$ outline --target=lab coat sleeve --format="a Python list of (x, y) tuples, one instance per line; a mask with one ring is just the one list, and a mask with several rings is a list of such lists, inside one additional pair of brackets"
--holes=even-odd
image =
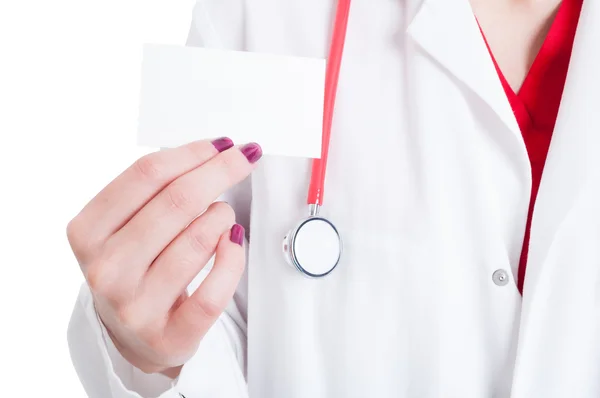
[[(247, 345), (246, 341), (247, 271), (243, 277), (233, 299), (227, 309), (204, 337), (194, 356), (184, 365), (178, 378), (174, 381), (160, 374), (148, 375), (128, 363), (115, 348), (98, 317), (90, 290), (86, 284), (82, 285), (68, 328), (68, 342), (73, 365), (89, 398), (244, 398), (248, 396), (245, 377)], [(195, 3), (191, 27), (188, 34), (187, 45), (242, 50), (244, 46), (243, 0), (200, 0)], [(229, 202), (236, 212), (237, 221), (249, 230), (250, 190), (250, 177), (219, 199)], [(203, 271), (189, 287), (187, 291), (194, 291), (206, 275)]]

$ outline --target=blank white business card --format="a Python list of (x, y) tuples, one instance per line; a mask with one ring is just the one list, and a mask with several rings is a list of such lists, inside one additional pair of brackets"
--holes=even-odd
[(326, 60), (321, 59), (274, 55), (258, 53), (179, 46), (149, 44), (144, 46), (141, 79), (141, 92), (138, 125), (138, 143), (143, 146), (154, 147), (173, 147), (197, 140), (224, 136), (229, 137), (237, 144), (256, 142), (260, 144), (265, 154), (319, 158), (321, 153), (321, 142)]

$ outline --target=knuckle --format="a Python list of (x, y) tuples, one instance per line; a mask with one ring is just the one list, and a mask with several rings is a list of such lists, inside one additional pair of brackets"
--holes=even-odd
[[(174, 286), (180, 284), (182, 279), (182, 273), (190, 272), (190, 270), (196, 270), (200, 268), (200, 263), (196, 257), (187, 253), (181, 253), (170, 260), (168, 266), (162, 267), (161, 272), (162, 279), (161, 282), (163, 286)], [(171, 306), (175, 306), (175, 303)]]
[(171, 209), (185, 213), (189, 212), (193, 206), (193, 202), (192, 198), (187, 190), (179, 184), (173, 183), (164, 191), (166, 196), (167, 206)]
[(92, 243), (87, 235), (86, 231), (82, 224), (82, 221), (80, 217), (76, 217), (67, 223), (66, 233), (67, 239), (76, 257), (81, 260), (81, 258), (87, 256), (88, 253), (92, 251)]
[(182, 187), (178, 184), (171, 184), (165, 191), (166, 195), (166, 199), (168, 203), (169, 208), (184, 212), (188, 212), (191, 207), (193, 203), (192, 199), (189, 193)]
[(135, 161), (133, 165), (133, 169), (137, 172), (138, 176), (143, 179), (153, 180), (153, 181), (157, 180), (161, 181), (164, 176), (164, 168), (159, 159), (157, 154), (153, 153), (141, 157)]
[(114, 295), (115, 285), (112, 281), (112, 278), (109, 274), (106, 267), (98, 263), (94, 263), (88, 267), (85, 278), (90, 289), (95, 294), (106, 299), (112, 299)]
[(106, 260), (106, 256), (101, 255), (88, 266), (85, 273), (86, 280), (90, 290), (97, 295), (106, 299), (112, 302), (120, 301), (123, 295), (123, 288), (119, 275), (114, 272), (119, 268), (112, 265), (110, 261)]
[(102, 265), (98, 263), (94, 263), (88, 267), (86, 274), (86, 278), (89, 288), (95, 293), (101, 296), (105, 297), (110, 295), (110, 283), (106, 283), (109, 279), (106, 275), (106, 269)]
[(71, 246), (77, 246), (77, 242), (79, 238), (80, 232), (78, 222), (78, 218), (76, 217), (68, 222), (66, 230), (67, 238)]
[(200, 254), (212, 253), (216, 247), (216, 239), (211, 237), (209, 233), (206, 230), (206, 228), (196, 228), (195, 230), (191, 231), (186, 235), (188, 235), (189, 243), (193, 251)]
[(205, 318), (212, 319), (216, 318), (220, 316), (224, 309), (217, 301), (209, 297), (204, 296), (196, 300), (190, 300), (193, 313)]

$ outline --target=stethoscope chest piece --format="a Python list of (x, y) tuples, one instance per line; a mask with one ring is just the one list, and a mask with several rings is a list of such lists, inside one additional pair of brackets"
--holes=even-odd
[(287, 262), (299, 271), (306, 276), (313, 278), (324, 277), (334, 270), (340, 261), (342, 250), (342, 240), (335, 226), (328, 220), (322, 217), (316, 216), (311, 216), (302, 221), (284, 237), (283, 245), (283, 249)]

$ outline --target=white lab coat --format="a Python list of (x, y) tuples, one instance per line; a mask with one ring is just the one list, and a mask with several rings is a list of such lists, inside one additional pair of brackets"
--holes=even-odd
[[(600, 1), (584, 2), (564, 95), (534, 213), (524, 295), (519, 295), (516, 278), (531, 190), (530, 168), (524, 142), (467, 0), (353, 0), (333, 131), (323, 214), (335, 222), (346, 244), (341, 264), (326, 280), (306, 280), (285, 263), (281, 248), (282, 237), (307, 211), (305, 201), (310, 172), (309, 159), (265, 157), (250, 179), (229, 194), (239, 220), (250, 229), (248, 271), (231, 306), (201, 344), (198, 352), (172, 384), (161, 376), (144, 375), (123, 361), (102, 332), (87, 287), (83, 286), (68, 332), (74, 364), (90, 398), (176, 397), (199, 398), (309, 398), (351, 397), (404, 398), (596, 398), (600, 396), (600, 39)], [(327, 54), (335, 0), (200, 0), (196, 6), (188, 44), (322, 58)]]

